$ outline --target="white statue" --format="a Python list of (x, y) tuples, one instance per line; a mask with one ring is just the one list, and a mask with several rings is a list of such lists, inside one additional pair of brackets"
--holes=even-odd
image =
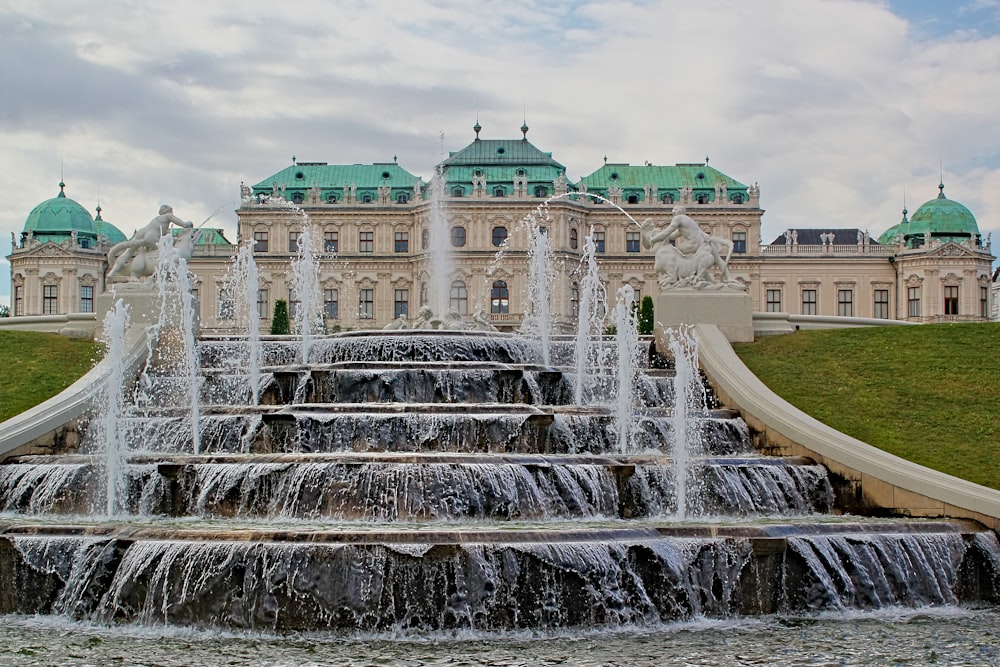
[(488, 331), (495, 332), (499, 330), (490, 322), (488, 314), (480, 308), (473, 317), (472, 328), (479, 331)]
[(467, 328), (462, 319), (462, 317), (456, 309), (452, 308), (448, 310), (448, 311), (440, 328), (448, 330), (464, 330)]
[(418, 311), (418, 315), (412, 326), (412, 329), (440, 329), (442, 324), (441, 319), (434, 316), (430, 307), (426, 306), (422, 306)]
[(194, 227), (192, 222), (182, 220), (173, 214), (172, 208), (168, 205), (162, 205), (159, 210), (159, 214), (144, 227), (136, 231), (130, 239), (117, 244), (111, 248), (108, 254), (108, 262), (111, 267), (106, 276), (109, 281), (128, 265), (128, 276), (135, 279), (152, 276), (156, 266), (156, 261), (148, 256), (156, 251), (160, 238), (170, 234), (170, 225), (175, 224), (187, 230), (174, 242), (182, 257), (189, 260), (193, 252), (194, 240)]
[(405, 330), (410, 328), (409, 323), (408, 323), (404, 314), (400, 314), (400, 315), (382, 328), (385, 330)]
[[(658, 282), (661, 288), (693, 287), (698, 289), (730, 287), (736, 289), (746, 289), (738, 282), (733, 280), (728, 269), (728, 263), (734, 246), (730, 240), (709, 234), (701, 229), (693, 219), (686, 215), (683, 207), (678, 206), (673, 209), (674, 216), (669, 225), (658, 231), (649, 218), (641, 226), (641, 239), (644, 247), (654, 249), (654, 269), (658, 275)], [(722, 282), (717, 282), (710, 272), (714, 266), (721, 272)]]

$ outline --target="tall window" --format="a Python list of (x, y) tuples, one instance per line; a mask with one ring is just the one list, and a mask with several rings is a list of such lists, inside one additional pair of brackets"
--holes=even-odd
[(409, 245), (409, 236), (408, 231), (397, 231), (394, 235), (394, 251), (397, 253), (407, 253)]
[(817, 290), (813, 289), (804, 289), (802, 292), (802, 314), (807, 315), (817, 315)]
[(640, 250), (640, 240), (638, 231), (626, 231), (626, 252), (631, 253), (638, 253)]
[(570, 295), (571, 315), (575, 317), (579, 315), (579, 305), (580, 297), (578, 284), (574, 282), (571, 284)]
[(989, 309), (989, 288), (982, 286), (979, 287), (980, 299), (980, 316), (985, 319), (989, 319), (990, 314)]
[(228, 321), (234, 319), (234, 301), (233, 290), (226, 288), (224, 288), (219, 290), (219, 299), (218, 316), (220, 320)]
[(270, 314), (269, 309), (269, 297), (267, 289), (259, 289), (257, 296), (257, 309), (259, 318), (265, 320), (269, 319)]
[(945, 286), (944, 291), (944, 315), (959, 315), (959, 290), (958, 286)]
[(735, 231), (732, 233), (733, 253), (746, 253), (746, 232), (740, 231)]
[(58, 285), (43, 285), (43, 315), (58, 314)]
[(466, 229), (463, 227), (458, 226), (451, 228), (451, 245), (454, 247), (464, 247), (466, 244)]
[(339, 231), (326, 231), (324, 234), (324, 251), (328, 253), (335, 253), (339, 251)]
[(919, 287), (909, 287), (907, 290), (908, 317), (921, 317), (921, 296)]
[(394, 317), (396, 318), (409, 316), (409, 289), (394, 289)]
[(460, 314), (464, 315), (468, 313), (468, 298), (466, 284), (462, 281), (454, 281), (451, 286), (449, 308), (455, 310)]
[(781, 289), (766, 289), (766, 312), (782, 312), (781, 299)]
[(506, 241), (508, 237), (508, 231), (506, 227), (502, 226), (497, 226), (492, 229), (492, 244), (496, 247), (502, 246)]
[(297, 253), (299, 250), (299, 243), (301, 236), (301, 231), (290, 231), (288, 235), (288, 243), (289, 253)]
[(374, 319), (374, 288), (362, 288), (359, 292), (359, 319)]
[(853, 291), (849, 289), (840, 289), (838, 292), (838, 316), (850, 317), (853, 316)]
[(593, 231), (593, 237), (597, 253), (605, 253), (605, 232), (601, 231)]
[(254, 247), (253, 249), (255, 253), (264, 253), (268, 252), (268, 231), (255, 231), (253, 235), (254, 241)]
[(85, 313), (94, 313), (94, 290), (93, 286), (83, 285), (80, 289), (80, 312)]
[(874, 317), (880, 319), (889, 319), (889, 290), (885, 289), (876, 289), (874, 292)]
[(336, 289), (324, 289), (323, 296), (324, 300), (323, 308), (325, 317), (332, 319), (339, 319), (339, 291)]
[(359, 234), (359, 253), (373, 253), (374, 249), (374, 231), (361, 231)]
[(569, 232), (569, 244), (571, 249), (577, 249), (579, 244), (578, 235), (578, 230), (572, 227)]
[(491, 313), (504, 314), (509, 313), (509, 294), (507, 282), (499, 280), (493, 283), (491, 291)]
[(14, 310), (13, 312), (14, 316), (19, 316), (23, 315), (23, 297), (24, 287), (20, 285), (14, 287)]

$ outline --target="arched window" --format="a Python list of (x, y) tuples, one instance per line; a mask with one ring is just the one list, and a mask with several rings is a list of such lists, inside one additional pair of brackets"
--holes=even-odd
[(674, 195), (671, 193), (664, 193), (661, 198), (661, 202), (665, 204), (674, 204)]
[(451, 229), (451, 245), (454, 247), (464, 247), (466, 244), (466, 230), (464, 227), (456, 226)]
[(579, 244), (578, 234), (578, 230), (574, 228), (571, 228), (569, 234), (569, 244), (571, 249), (577, 249)]
[(499, 280), (494, 282), (491, 291), (491, 313), (501, 314), (505, 314), (509, 313), (509, 293), (506, 281)]
[(304, 200), (304, 195), (299, 192), (295, 192), (292, 196), (292, 202), (295, 204), (302, 204)]
[(508, 237), (508, 231), (506, 227), (502, 226), (495, 226), (492, 231), (492, 244), (496, 247), (502, 246)]
[(463, 281), (454, 281), (451, 286), (450, 295), (450, 302), (449, 307), (462, 315), (468, 314), (468, 302), (467, 287)]

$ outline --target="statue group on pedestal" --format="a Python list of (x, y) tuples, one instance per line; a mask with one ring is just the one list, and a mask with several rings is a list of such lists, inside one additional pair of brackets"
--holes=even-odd
[[(663, 289), (690, 288), (697, 289), (745, 289), (741, 283), (733, 279), (727, 267), (733, 250), (733, 243), (728, 239), (712, 235), (702, 230), (694, 220), (686, 214), (684, 207), (678, 206), (673, 209), (673, 218), (665, 228), (656, 228), (651, 219), (647, 219), (642, 223), (640, 236), (643, 246), (654, 251), (654, 269), (657, 273), (659, 286)], [(722, 280), (716, 279), (712, 272), (713, 267), (718, 270)]]
[(186, 230), (175, 240), (174, 245), (180, 256), (187, 260), (192, 257), (195, 240), (193, 222), (182, 220), (173, 213), (173, 209), (168, 205), (162, 205), (157, 215), (142, 228), (136, 231), (130, 239), (114, 245), (108, 253), (108, 263), (110, 267), (106, 276), (109, 283), (115, 276), (123, 275), (131, 279), (142, 279), (153, 275), (156, 269), (159, 255), (158, 245), (161, 238), (170, 234), (170, 225), (174, 224)]

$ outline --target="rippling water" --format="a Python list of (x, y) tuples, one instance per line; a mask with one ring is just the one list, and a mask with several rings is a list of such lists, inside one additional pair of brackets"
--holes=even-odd
[(769, 617), (731, 621), (705, 621), (624, 632), (596, 632), (562, 636), (501, 635), (473, 636), (439, 636), (405, 640), (382, 637), (346, 638), (320, 634), (279, 637), (176, 628), (125, 627), (107, 628), (46, 617), (0, 616), (0, 665), (47, 666), (123, 665), (170, 667), (190, 665), (280, 667), (327, 665), (405, 667), (414, 666), (539, 666), (558, 665), (591, 666), (624, 665), (745, 666), (976, 665), (1000, 665), (1000, 608), (972, 609), (944, 608), (916, 612), (896, 610), (809, 617)]

